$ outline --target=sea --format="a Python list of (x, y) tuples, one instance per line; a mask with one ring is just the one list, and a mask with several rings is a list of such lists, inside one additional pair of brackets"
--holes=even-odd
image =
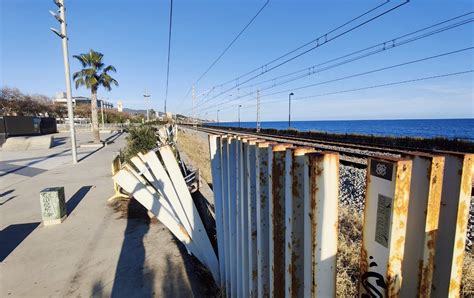
[[(291, 121), (291, 128), (301, 131), (315, 131), (348, 134), (360, 134), (384, 136), (404, 137), (406, 136), (428, 138), (442, 137), (450, 139), (460, 139), (474, 142), (474, 117), (467, 119), (418, 119), (396, 120), (343, 120), (321, 121)], [(261, 123), (261, 128), (288, 129), (288, 121), (266, 121)], [(239, 123), (237, 122), (222, 122), (218, 123), (208, 123), (214, 125), (230, 127), (239, 127)], [(256, 122), (241, 122), (240, 127), (246, 128), (256, 128)]]

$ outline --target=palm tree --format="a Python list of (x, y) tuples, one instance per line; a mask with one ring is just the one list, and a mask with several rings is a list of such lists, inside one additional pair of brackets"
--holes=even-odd
[(100, 142), (100, 138), (98, 122), (97, 101), (97, 91), (100, 86), (103, 86), (107, 91), (111, 91), (111, 84), (118, 86), (118, 82), (107, 73), (116, 71), (115, 67), (111, 65), (104, 67), (104, 63), (102, 62), (103, 54), (95, 51), (91, 49), (88, 53), (72, 56), (81, 62), (83, 69), (73, 74), (73, 78), (75, 81), (76, 90), (80, 86), (84, 86), (91, 90), (91, 105), (92, 125), (94, 140), (94, 142), (98, 143)]

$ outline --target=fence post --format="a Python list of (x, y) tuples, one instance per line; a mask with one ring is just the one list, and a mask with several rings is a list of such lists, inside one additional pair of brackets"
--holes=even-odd
[(230, 244), (230, 239), (229, 210), (229, 140), (230, 136), (225, 136), (221, 138), (222, 152), (222, 173), (223, 195), (223, 226), (224, 236), (225, 264), (226, 296), (230, 297), (231, 285)]
[(248, 150), (248, 158), (247, 163), (249, 167), (248, 186), (248, 190), (249, 194), (248, 199), (248, 227), (249, 231), (248, 236), (249, 268), (249, 287), (250, 297), (256, 297), (258, 293), (258, 288), (257, 277), (258, 273), (257, 250), (257, 203), (256, 182), (257, 184), (256, 171), (256, 166), (257, 147), (258, 141), (249, 141)]
[[(269, 169), (270, 173), (269, 180), (269, 237), (270, 242), (269, 246), (270, 252), (269, 256), (270, 268), (270, 297), (284, 297), (285, 289), (285, 204), (285, 161), (286, 149), (292, 146), (289, 144), (279, 144), (269, 147), (269, 151), (273, 151), (269, 155), (269, 160), (271, 164), (269, 163)], [(271, 161), (271, 155), (274, 157)]]
[(237, 172), (237, 161), (236, 163), (237, 155), (237, 139), (233, 137), (229, 139), (229, 171), (228, 175), (229, 179), (229, 196), (228, 198), (229, 202), (228, 217), (229, 215), (230, 243), (230, 248), (229, 253), (230, 259), (231, 281), (231, 297), (236, 297), (237, 293), (237, 257), (236, 259), (237, 254), (236, 247), (237, 249), (236, 238), (236, 220), (237, 194), (237, 182), (236, 178)]
[(269, 212), (269, 163), (272, 157), (268, 150), (270, 143), (266, 142), (262, 142), (257, 145), (256, 166), (256, 188), (257, 200), (256, 204), (257, 214), (257, 251), (258, 273), (257, 279), (258, 281), (258, 297), (269, 297)]
[(438, 229), (433, 279), (433, 296), (438, 297), (459, 297), (466, 236), (472, 185), (472, 175), (474, 163), (474, 154), (446, 154), (445, 159), (444, 176)]
[(312, 153), (306, 154), (306, 159), (304, 171), (304, 287), (304, 297), (336, 297), (336, 260), (338, 237), (338, 203), (339, 173), (339, 157), (337, 153), (331, 153)]
[(412, 162), (404, 159), (380, 159), (370, 158), (368, 163), (366, 196), (364, 214), (364, 220), (362, 237), (361, 264), (361, 278), (360, 291), (363, 297), (367, 295), (379, 297), (393, 297), (399, 295), (402, 280), (401, 271), (401, 265), (403, 258), (409, 198)]
[(221, 141), (222, 137), (215, 135), (209, 135), (209, 142), (212, 179), (212, 185), (214, 197), (216, 224), (218, 250), (218, 254), (220, 273), (220, 288), (225, 289), (225, 252), (224, 247), (223, 212), (222, 173), (221, 168), (222, 162)]
[[(241, 245), (240, 243), (242, 272), (241, 276), (242, 284), (242, 296), (246, 297), (250, 296), (249, 283), (249, 278), (250, 274), (249, 267), (249, 237), (250, 233), (249, 224), (249, 207), (250, 192), (249, 181), (250, 175), (249, 152), (249, 142), (256, 139), (244, 138), (246, 139), (242, 139), (242, 150), (241, 163), (242, 167), (241, 176), (242, 187), (241, 214)], [(254, 167), (254, 163), (250, 166)]]
[(436, 234), (437, 234), (441, 194), (443, 179), (444, 157), (420, 154), (412, 157), (412, 170), (406, 234), (403, 260), (402, 267), (402, 276), (403, 280), (400, 295), (402, 297), (430, 297), (435, 251)]
[(304, 175), (305, 153), (315, 152), (313, 148), (299, 147), (294, 149), (290, 148), (286, 149), (285, 164), (285, 219), (286, 223), (285, 238), (285, 245), (286, 249), (285, 254), (285, 295), (288, 297), (303, 297), (304, 293), (304, 271), (304, 255), (303, 244), (304, 224), (303, 220), (304, 216), (303, 212), (304, 204)]
[(235, 255), (237, 267), (236, 268), (237, 297), (242, 297), (243, 284), (242, 281), (242, 252), (241, 248), (242, 242), (242, 237), (241, 220), (243, 187), (242, 178), (243, 174), (242, 153), (242, 141), (241, 137), (237, 137), (235, 145), (236, 147), (236, 156), (235, 160), (236, 166), (236, 172), (235, 176), (236, 184), (236, 206), (235, 210), (236, 234), (236, 244), (235, 248), (236, 253)]

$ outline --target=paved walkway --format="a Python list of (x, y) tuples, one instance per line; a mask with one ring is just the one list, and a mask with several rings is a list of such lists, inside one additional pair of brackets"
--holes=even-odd
[[(65, 148), (53, 148), (46, 152), (0, 153), (3, 173), (0, 184), (0, 297), (62, 297), (66, 296), (129, 297), (144, 297), (159, 296), (172, 297), (213, 295), (215, 290), (207, 272), (200, 266), (194, 258), (187, 255), (182, 245), (178, 243), (161, 223), (131, 214), (125, 218), (108, 206), (106, 200), (113, 193), (110, 166), (113, 156), (124, 144), (125, 136), (120, 136), (112, 144), (97, 151), (93, 148), (80, 148), (81, 163), (71, 166), (70, 152)], [(39, 191), (50, 186), (65, 186), (68, 217), (61, 225), (42, 227), (39, 200)], [(133, 206), (134, 214), (141, 212), (140, 206)], [(6, 164), (10, 165), (6, 171), (2, 166)]]

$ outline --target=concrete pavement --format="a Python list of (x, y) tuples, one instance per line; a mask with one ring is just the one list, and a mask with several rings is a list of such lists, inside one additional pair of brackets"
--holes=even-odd
[[(79, 148), (81, 161), (78, 165), (71, 165), (71, 158), (67, 148), (67, 136), (63, 139), (65, 147), (53, 148), (46, 152), (1, 152), (2, 173), (0, 188), (0, 297), (41, 297), (94, 296), (98, 297), (205, 296), (215, 295), (216, 291), (209, 274), (194, 258), (187, 255), (185, 250), (160, 222), (147, 219), (141, 206), (129, 206), (129, 216), (123, 216), (107, 205), (106, 199), (113, 194), (110, 167), (113, 156), (124, 146), (125, 138), (122, 134), (111, 144), (99, 150), (95, 148)], [(68, 218), (60, 225), (44, 227), (41, 223), (39, 191), (50, 186), (64, 186), (67, 200)]]

